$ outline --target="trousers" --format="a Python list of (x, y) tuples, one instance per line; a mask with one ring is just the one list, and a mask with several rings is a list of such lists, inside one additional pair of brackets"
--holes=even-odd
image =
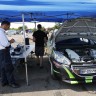
[(0, 69), (1, 73), (0, 71), (1, 75), (1, 83), (9, 83), (10, 84), (15, 83), (14, 75), (13, 74), (14, 68), (11, 60), (10, 51), (9, 49), (4, 49), (0, 50)]

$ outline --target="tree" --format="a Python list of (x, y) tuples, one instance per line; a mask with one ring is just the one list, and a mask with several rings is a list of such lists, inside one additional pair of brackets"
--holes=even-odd
[(17, 28), (10, 28), (10, 30), (17, 30)]
[(53, 26), (54, 31), (55, 29), (59, 29), (61, 25), (61, 23), (56, 23), (54, 27)]
[[(18, 27), (18, 30), (23, 30), (23, 26), (19, 26), (21, 27)], [(25, 24), (24, 28), (25, 26), (25, 30), (28, 28)]]

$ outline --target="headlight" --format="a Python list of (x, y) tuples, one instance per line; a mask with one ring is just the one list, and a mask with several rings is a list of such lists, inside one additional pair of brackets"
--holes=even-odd
[(65, 64), (70, 65), (71, 63), (69, 59), (65, 57), (62, 53), (57, 51), (53, 51), (53, 56), (56, 61), (62, 64)]

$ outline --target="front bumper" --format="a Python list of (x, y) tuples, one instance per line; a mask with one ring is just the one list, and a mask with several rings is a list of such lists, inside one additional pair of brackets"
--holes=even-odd
[(96, 82), (96, 78), (90, 79), (81, 79), (83, 80), (79, 79), (76, 79), (76, 78), (72, 80), (73, 79), (67, 79), (63, 78), (65, 79), (62, 78), (62, 81), (66, 82), (70, 84), (74, 84), (87, 83), (92, 83)]
[[(74, 73), (70, 71), (70, 73), (67, 73), (64, 69), (60, 69), (60, 71), (57, 70), (56, 72), (56, 68), (54, 71), (58, 77), (61, 77), (61, 80), (70, 84), (74, 84), (87, 83), (91, 83), (96, 82), (96, 77), (91, 76), (85, 77), (80, 77), (75, 74)], [(62, 72), (62, 70), (63, 70), (63, 71)]]
[[(72, 66), (74, 65), (74, 64), (70, 66), (66, 66), (64, 65), (61, 67), (60, 68), (56, 67), (56, 66), (53, 61), (55, 61), (51, 59), (51, 62), (53, 66), (53, 71), (57, 74), (55, 75), (59, 75), (56, 77), (61, 77), (62, 81), (72, 84), (86, 83), (91, 83), (96, 82), (96, 73), (92, 74), (94, 73), (90, 74), (86, 74), (80, 75), (82, 74), (77, 74), (72, 70), (75, 68), (77, 67), (81, 69), (82, 68), (96, 68), (96, 65), (89, 66), (85, 65), (76, 66), (78, 65)], [(73, 67), (73, 69), (71, 68)]]

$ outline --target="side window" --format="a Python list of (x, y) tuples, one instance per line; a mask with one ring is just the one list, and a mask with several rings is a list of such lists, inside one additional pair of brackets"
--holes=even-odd
[(49, 39), (51, 41), (53, 38), (53, 33), (52, 33)]
[(49, 38), (48, 40), (51, 46), (53, 43), (53, 37), (54, 39), (53, 33), (52, 33)]

